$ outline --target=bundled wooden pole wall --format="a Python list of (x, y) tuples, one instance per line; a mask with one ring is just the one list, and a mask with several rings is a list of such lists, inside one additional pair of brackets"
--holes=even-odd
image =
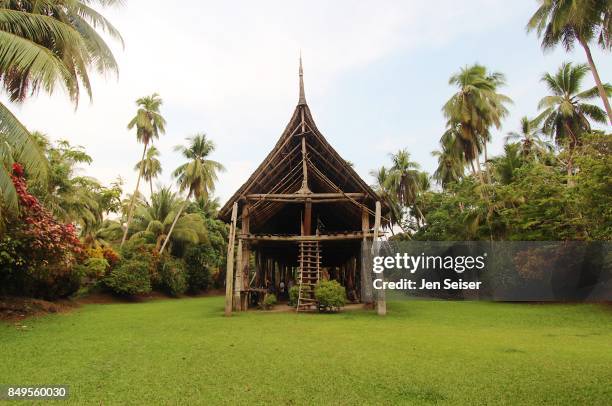
[(236, 225), (238, 207), (238, 203), (234, 203), (232, 210), (231, 220), (228, 245), (226, 275), (226, 286), (225, 309), (225, 316), (231, 316), (232, 312), (233, 277), (234, 251), (234, 244)]
[(368, 248), (368, 240), (367, 236), (369, 233), (370, 226), (369, 219), (369, 213), (365, 206), (362, 210), (362, 248), (361, 291), (361, 300), (366, 304), (373, 305), (372, 290), (372, 284), (371, 271), (368, 264), (371, 263), (371, 252)]
[(236, 260), (236, 267), (233, 297), (233, 307), (236, 312), (242, 310), (241, 305), (241, 292), (243, 289), (243, 250), (242, 251), (243, 244), (243, 240), (239, 236), (238, 241)]

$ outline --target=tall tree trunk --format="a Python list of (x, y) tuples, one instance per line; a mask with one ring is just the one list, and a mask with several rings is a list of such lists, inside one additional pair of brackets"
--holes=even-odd
[(612, 124), (612, 109), (608, 98), (600, 78), (594, 62), (592, 56), (590, 49), (587, 43), (581, 39), (578, 40), (584, 49), (587, 57), (588, 62), (601, 98), (605, 107), (608, 117), (609, 122)]
[(179, 210), (179, 211), (174, 219), (170, 229), (159, 252), (160, 256), (162, 254), (167, 244), (168, 243), (174, 228), (180, 216), (187, 204), (188, 202), (189, 196), (188, 194), (187, 198)]
[(570, 187), (574, 186), (573, 171), (573, 150), (577, 145), (578, 141), (575, 135), (567, 123), (566, 121), (564, 125), (566, 129), (569, 133), (571, 139), (570, 139), (568, 147), (567, 177), (568, 175), (567, 185)]
[[(139, 190), (139, 186), (143, 171), (145, 166), (141, 164), (139, 173), (135, 190), (131, 199), (130, 204), (128, 211), (128, 217), (126, 225), (120, 246), (120, 248), (123, 246), (126, 240), (130, 224), (132, 220), (134, 207), (136, 196)], [(145, 143), (144, 145), (142, 157), (141, 162), (144, 160), (148, 144), (149, 143)]]
[(476, 177), (477, 177), (477, 174), (476, 169), (474, 165), (474, 161), (472, 160), (471, 159), (470, 163), (472, 171), (473, 176)]
[(484, 157), (485, 163), (484, 161), (485, 168), (485, 172), (488, 184), (489, 183), (491, 183), (491, 178), (489, 169), (488, 154), (487, 145), (487, 141), (485, 140), (483, 141), (484, 153)]
[(153, 193), (152, 178), (149, 179), (150, 187), (150, 197), (152, 197)]
[(479, 153), (475, 144), (474, 145), (474, 152), (476, 164), (478, 170), (478, 174), (482, 184), (484, 185), (486, 183), (483, 175), (482, 170), (479, 159)]

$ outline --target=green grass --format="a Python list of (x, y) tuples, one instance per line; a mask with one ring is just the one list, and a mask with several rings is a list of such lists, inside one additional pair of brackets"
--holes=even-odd
[(208, 404), (212, 403), (275, 404), (430, 404), (434, 403), (469, 404), (610, 404), (612, 396), (612, 314), (609, 309), (596, 305), (546, 305), (419, 301), (390, 303), (388, 316), (380, 319), (371, 312), (361, 311), (332, 315), (249, 312), (225, 319), (222, 315), (223, 298), (214, 297), (163, 301), (135, 304), (89, 305), (74, 312), (23, 321), (27, 329), (19, 330), (10, 324), (0, 324), (0, 384), (70, 384), (71, 402), (81, 404)]

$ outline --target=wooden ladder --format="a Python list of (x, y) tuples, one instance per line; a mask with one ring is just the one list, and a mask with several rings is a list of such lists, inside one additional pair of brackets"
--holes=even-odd
[(296, 311), (305, 310), (317, 310), (317, 302), (315, 298), (314, 290), (316, 285), (320, 279), (321, 255), (320, 241), (301, 241), (299, 244), (299, 272), (298, 276), (299, 290), (298, 301)]

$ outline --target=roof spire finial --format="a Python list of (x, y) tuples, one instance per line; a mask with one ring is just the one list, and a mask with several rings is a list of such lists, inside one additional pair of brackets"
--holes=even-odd
[(299, 100), (298, 105), (305, 105), (306, 103), (304, 88), (303, 75), (302, 58), (301, 54), (301, 50), (300, 49), (299, 66)]

